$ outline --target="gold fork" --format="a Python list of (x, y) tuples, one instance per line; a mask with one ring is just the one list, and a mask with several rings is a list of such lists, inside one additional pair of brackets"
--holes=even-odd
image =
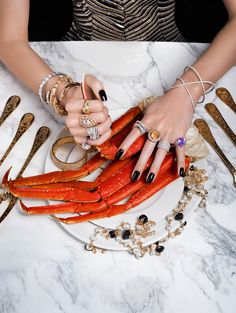
[(234, 185), (235, 189), (236, 187), (236, 170), (235, 168), (227, 158), (221, 149), (218, 145), (214, 138), (210, 129), (207, 123), (202, 119), (196, 119), (194, 122), (194, 124), (198, 129), (201, 134), (204, 138), (211, 146), (214, 150), (219, 156), (229, 170), (233, 177)]

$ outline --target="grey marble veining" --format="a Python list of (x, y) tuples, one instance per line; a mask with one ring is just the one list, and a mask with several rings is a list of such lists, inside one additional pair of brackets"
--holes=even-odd
[[(168, 242), (161, 257), (153, 257), (146, 255), (142, 260), (137, 260), (126, 252), (110, 252), (94, 254), (85, 250), (83, 244), (68, 234), (48, 216), (25, 216), (17, 205), (0, 227), (0, 313), (44, 312), (57, 313), (61, 312), (70, 313), (78, 312), (147, 313), (159, 312), (163, 313), (184, 312), (234, 313), (235, 309), (236, 278), (236, 215), (235, 211), (236, 203), (235, 189), (232, 184), (232, 177), (215, 152), (209, 146), (209, 153), (206, 162), (209, 179), (207, 185), (209, 192), (208, 205), (206, 209), (196, 209), (188, 219), (188, 225), (182, 235)], [(107, 105), (113, 120), (142, 98), (152, 95), (160, 95), (173, 84), (177, 76), (181, 74), (185, 66), (192, 64), (207, 48), (206, 44), (168, 43), (69, 42), (57, 43), (32, 43), (32, 48), (36, 50), (54, 70), (65, 72), (80, 81), (83, 73), (90, 73), (95, 75), (103, 82), (109, 98)], [(4, 153), (13, 137), (21, 116), (27, 112), (34, 112), (36, 121), (21, 139), (0, 169), (0, 180), (8, 168), (13, 164), (11, 177), (15, 176), (23, 163), (38, 128), (43, 125), (48, 125), (52, 132), (47, 141), (40, 149), (26, 170), (25, 175), (41, 173), (44, 169), (44, 165), (51, 143), (63, 126), (63, 121), (56, 117), (50, 108), (44, 106), (37, 97), (11, 75), (0, 62), (0, 113), (9, 96), (15, 94), (21, 96), (21, 104), (0, 128), (0, 156)], [(202, 117), (207, 120), (218, 142), (233, 164), (236, 165), (236, 149), (205, 111), (204, 104), (208, 102), (214, 102), (223, 114), (234, 131), (236, 131), (235, 114), (218, 99), (213, 92), (207, 95), (205, 103), (198, 105), (194, 118)], [(223, 86), (229, 89), (236, 100), (236, 68), (232, 67), (217, 83), (216, 87)], [(1, 212), (7, 204), (0, 204)]]

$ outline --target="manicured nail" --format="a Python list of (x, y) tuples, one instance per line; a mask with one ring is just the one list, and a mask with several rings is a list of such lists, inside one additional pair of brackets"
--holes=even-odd
[(185, 177), (185, 174), (184, 169), (182, 166), (180, 169), (179, 176), (181, 177)]
[(104, 90), (100, 90), (99, 93), (100, 97), (102, 101), (107, 101), (107, 96)]
[(134, 182), (137, 180), (140, 174), (140, 172), (136, 170), (133, 174), (131, 178), (131, 181)]
[(115, 159), (118, 159), (116, 160), (120, 159), (124, 152), (124, 150), (123, 149), (119, 149), (116, 154), (115, 157)]
[(155, 174), (151, 172), (148, 176), (146, 181), (148, 182), (146, 183), (152, 183), (154, 179), (155, 175)]

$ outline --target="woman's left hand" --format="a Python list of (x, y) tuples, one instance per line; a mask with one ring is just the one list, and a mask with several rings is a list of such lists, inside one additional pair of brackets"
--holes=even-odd
[[(177, 88), (170, 91), (157, 99), (146, 108), (144, 116), (141, 121), (147, 130), (148, 131), (153, 130), (157, 130), (160, 136), (160, 142), (170, 144), (174, 144), (178, 138), (184, 137), (191, 123), (193, 114), (193, 108), (189, 98), (184, 88)], [(136, 181), (141, 175), (147, 162), (157, 143), (147, 139), (144, 145), (138, 160), (134, 168), (132, 175), (132, 181)], [(156, 152), (155, 156), (146, 178), (147, 182), (150, 183), (155, 179), (168, 150), (159, 146)], [(117, 159), (121, 158), (141, 134), (140, 130), (135, 126), (129, 134), (121, 144), (116, 155)], [(178, 163), (178, 172), (181, 177), (185, 175), (184, 169), (185, 167), (185, 151), (184, 147), (176, 146), (176, 150)]]

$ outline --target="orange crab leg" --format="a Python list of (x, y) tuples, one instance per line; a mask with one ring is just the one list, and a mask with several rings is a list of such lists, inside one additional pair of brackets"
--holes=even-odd
[(67, 224), (71, 224), (83, 222), (101, 218), (110, 217), (124, 212), (136, 206), (153, 195), (160, 190), (179, 177), (177, 173), (174, 173), (172, 169), (165, 172), (157, 179), (152, 183), (146, 185), (135, 193), (131, 197), (125, 204), (117, 205), (113, 205), (101, 211), (95, 212), (90, 213), (73, 217), (63, 218), (55, 217), (55, 219), (59, 221)]
[[(24, 211), (29, 214), (44, 214), (67, 213), (93, 212), (103, 210), (112, 205), (122, 200), (131, 195), (138, 190), (143, 187), (146, 183), (146, 175), (147, 169), (142, 175), (140, 179), (135, 182), (131, 182), (107, 198), (101, 201), (94, 203), (78, 203), (68, 202), (65, 204), (58, 204), (46, 206), (42, 206), (28, 207), (21, 202), (21, 206)], [(174, 154), (168, 154), (165, 159), (159, 171), (158, 176), (173, 166), (174, 162)]]

